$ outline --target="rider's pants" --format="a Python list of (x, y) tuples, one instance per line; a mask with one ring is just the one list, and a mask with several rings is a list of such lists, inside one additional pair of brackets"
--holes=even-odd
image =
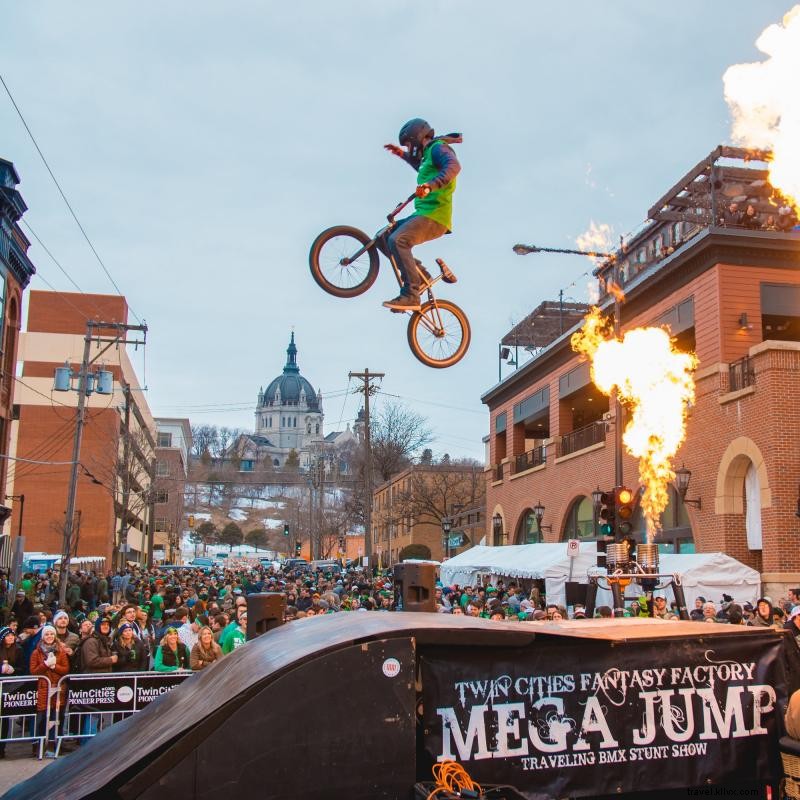
[(419, 297), (422, 282), (422, 278), (412, 252), (414, 246), (436, 239), (447, 233), (447, 228), (439, 223), (427, 217), (419, 215), (413, 215), (400, 221), (386, 238), (382, 237), (378, 240), (378, 246), (384, 254), (393, 259), (401, 274), (403, 282), (401, 289), (401, 295)]

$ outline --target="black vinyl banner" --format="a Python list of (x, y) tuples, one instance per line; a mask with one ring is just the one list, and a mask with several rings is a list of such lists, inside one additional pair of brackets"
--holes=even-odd
[(775, 752), (777, 719), (787, 701), (779, 637), (743, 636), (662, 642), (630, 642), (612, 647), (608, 642), (582, 640), (580, 644), (543, 642), (525, 650), (474, 650), (455, 657), (452, 651), (428, 651), (422, 657), (425, 746), (433, 761), (456, 760), (480, 783), (509, 784), (532, 795), (562, 797), (699, 786), (741, 780), (769, 780), (776, 777)]
[(48, 683), (46, 679), (35, 677), (6, 678), (0, 681), (0, 717), (4, 718), (37, 713), (37, 701), (40, 682)]
[(67, 706), (69, 713), (96, 712), (110, 713), (138, 711), (190, 677), (192, 673), (109, 673), (70, 677), (67, 690)]

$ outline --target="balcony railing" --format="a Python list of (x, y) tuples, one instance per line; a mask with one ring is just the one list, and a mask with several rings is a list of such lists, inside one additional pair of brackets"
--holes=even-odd
[(542, 445), (515, 457), (515, 472), (518, 473), (546, 463), (546, 448)]
[(494, 481), (503, 481), (503, 464), (501, 463), (494, 466)]
[(729, 391), (731, 392), (739, 390), (755, 384), (755, 372), (750, 357), (747, 356), (734, 362), (729, 365)]
[(559, 446), (559, 456), (565, 456), (604, 441), (606, 436), (606, 426), (604, 422), (598, 421), (561, 436)]

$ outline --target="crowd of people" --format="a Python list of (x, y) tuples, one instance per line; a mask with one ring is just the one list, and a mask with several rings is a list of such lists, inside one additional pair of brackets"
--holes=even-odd
[[(207, 670), (247, 641), (247, 593), (278, 592), (286, 597), (285, 620), (296, 624), (309, 617), (347, 612), (394, 611), (396, 600), (391, 575), (372, 576), (363, 571), (339, 568), (322, 571), (243, 565), (237, 568), (160, 570), (135, 568), (114, 574), (78, 573), (69, 577), (65, 607), (59, 606), (57, 573), (26, 574), (16, 589), (2, 576), (0, 582), (0, 675), (7, 676), (41, 675), (50, 679), (50, 693), (43, 682), (37, 705), (40, 714), (56, 704), (55, 689), (63, 675), (147, 671), (166, 672)], [(436, 612), (485, 618), (496, 621), (541, 622), (588, 618), (586, 607), (578, 604), (570, 608), (548, 602), (535, 585), (530, 587), (501, 579), (492, 584), (465, 587), (436, 585)], [(800, 646), (800, 588), (790, 591), (787, 598), (775, 603), (768, 597), (761, 597), (755, 605), (737, 603), (725, 594), (718, 603), (698, 596), (690, 613), (692, 620), (718, 624), (748, 625), (789, 629)], [(650, 603), (643, 597), (628, 602), (624, 615), (678, 619), (677, 607), (658, 595)], [(599, 605), (592, 615), (597, 618), (612, 618), (612, 608)], [(4, 757), (4, 745), (0, 744), (0, 758)]]

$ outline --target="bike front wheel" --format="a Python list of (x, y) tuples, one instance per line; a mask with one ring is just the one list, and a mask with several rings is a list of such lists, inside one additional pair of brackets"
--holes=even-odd
[(470, 345), (471, 331), (467, 317), (457, 305), (448, 301), (437, 300), (424, 303), (419, 312), (413, 313), (408, 324), (408, 343), (413, 353), (418, 360), (430, 367), (437, 368), (444, 368), (452, 366), (462, 359)]
[(312, 275), (317, 284), (328, 293), (341, 298), (349, 298), (357, 296), (369, 289), (376, 280), (379, 269), (379, 256), (374, 245), (365, 249), (371, 240), (364, 232), (349, 226), (336, 226), (322, 232), (313, 242), (309, 256), (309, 263)]

